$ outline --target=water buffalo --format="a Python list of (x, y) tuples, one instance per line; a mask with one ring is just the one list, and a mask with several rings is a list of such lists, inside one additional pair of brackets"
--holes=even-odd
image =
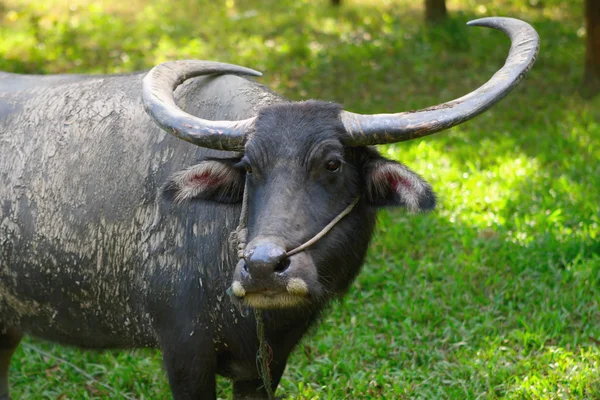
[(262, 310), (265, 339), (272, 350), (270, 369), (272, 390), (276, 389), (291, 351), (328, 303), (346, 292), (361, 268), (379, 207), (400, 206), (413, 211), (432, 210), (436, 201), (430, 185), (404, 165), (383, 158), (370, 145), (404, 141), (437, 132), (463, 122), (486, 110), (510, 91), (533, 65), (540, 41), (532, 27), (512, 18), (485, 18), (471, 24), (499, 29), (513, 40), (506, 64), (484, 86), (457, 100), (422, 110), (395, 114), (363, 115), (345, 111), (337, 104), (316, 101), (290, 102), (242, 75), (260, 75), (254, 71), (233, 65), (202, 61), (178, 61), (161, 64), (149, 72), (109, 76), (60, 75), (44, 76), (0, 75), (0, 398), (8, 399), (8, 371), (11, 355), (24, 333), (63, 344), (95, 349), (152, 347), (161, 349), (174, 399), (215, 399), (215, 374), (232, 378), (235, 398), (265, 398), (269, 395), (259, 376), (256, 360), (258, 344), (255, 316), (242, 317), (238, 306)]

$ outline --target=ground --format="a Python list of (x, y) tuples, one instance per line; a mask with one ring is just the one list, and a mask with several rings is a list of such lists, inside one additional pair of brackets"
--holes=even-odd
[[(194, 58), (233, 62), (264, 72), (263, 82), (292, 99), (312, 98), (342, 102), (347, 110), (366, 113), (399, 111), (424, 107), (457, 97), (485, 82), (502, 65), (510, 43), (500, 32), (464, 26), (468, 20), (490, 15), (515, 16), (531, 22), (541, 34), (542, 48), (537, 64), (520, 87), (491, 111), (455, 129), (413, 142), (379, 147), (387, 156), (402, 161), (430, 181), (440, 196), (436, 212), (413, 216), (399, 210), (381, 212), (378, 232), (361, 275), (344, 301), (337, 304), (292, 356), (278, 393), (293, 399), (321, 399), (406, 398), (497, 399), (600, 398), (600, 99), (588, 102), (579, 96), (584, 56), (583, 4), (554, 0), (447, 0), (451, 20), (436, 27), (423, 24), (421, 3), (407, 0), (348, 0), (339, 8), (330, 7), (329, 0), (226, 1), (218, 6), (192, 1), (1, 0), (0, 69), (28, 73), (125, 72), (147, 68), (167, 59)], [(27, 339), (16, 354), (11, 377), (16, 399), (170, 398), (158, 353), (152, 351), (84, 352)], [(227, 380), (219, 384), (219, 397), (231, 397)], [(72, 366), (47, 355), (70, 361)]]

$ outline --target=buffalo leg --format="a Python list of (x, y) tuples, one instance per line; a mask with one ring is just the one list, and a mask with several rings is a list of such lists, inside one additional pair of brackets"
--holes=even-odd
[(0, 325), (0, 400), (9, 400), (9, 386), (8, 377), (11, 358), (19, 343), (22, 336), (20, 332), (13, 328), (6, 328)]
[(216, 399), (216, 359), (212, 352), (207, 352), (206, 347), (200, 346), (196, 343), (178, 343), (176, 348), (169, 348), (163, 349), (163, 358), (174, 400), (212, 400)]

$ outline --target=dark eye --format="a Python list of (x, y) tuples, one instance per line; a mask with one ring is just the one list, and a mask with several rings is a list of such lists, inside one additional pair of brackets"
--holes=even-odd
[(339, 170), (341, 166), (341, 161), (336, 159), (332, 159), (334, 160), (329, 160), (326, 164), (326, 169), (331, 172), (335, 172)]
[(233, 166), (241, 172), (242, 170), (246, 172), (248, 174), (252, 174), (253, 170), (251, 165), (247, 158), (245, 157)]

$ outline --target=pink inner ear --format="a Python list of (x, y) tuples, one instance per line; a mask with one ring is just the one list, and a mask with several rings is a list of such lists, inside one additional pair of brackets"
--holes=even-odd
[(205, 186), (209, 187), (218, 185), (223, 181), (217, 176), (209, 172), (204, 172), (200, 174), (195, 174), (189, 178), (188, 182), (192, 185), (197, 186)]
[(409, 179), (405, 177), (398, 174), (394, 174), (388, 172), (385, 177), (389, 186), (395, 190), (399, 189), (400, 185), (408, 189), (412, 189), (412, 184)]

